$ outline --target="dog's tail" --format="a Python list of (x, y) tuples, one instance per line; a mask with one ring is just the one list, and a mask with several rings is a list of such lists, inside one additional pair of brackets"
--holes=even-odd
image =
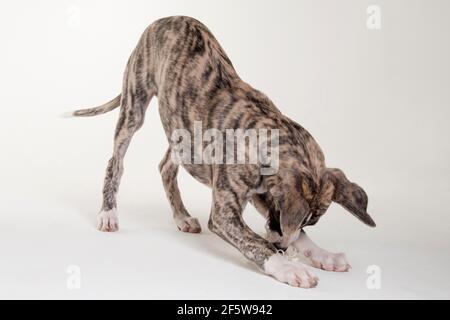
[(71, 113), (71, 116), (81, 117), (85, 117), (94, 116), (106, 113), (113, 110), (118, 107), (120, 106), (121, 99), (121, 95), (120, 93), (117, 97), (110, 101), (98, 107), (85, 109), (77, 110)]

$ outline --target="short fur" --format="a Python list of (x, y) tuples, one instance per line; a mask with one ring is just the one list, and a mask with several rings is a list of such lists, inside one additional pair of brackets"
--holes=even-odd
[[(200, 232), (201, 228), (197, 220), (190, 216), (182, 202), (176, 180), (178, 167), (171, 159), (171, 136), (173, 131), (180, 128), (187, 129), (193, 135), (194, 121), (202, 121), (204, 130), (214, 127), (224, 133), (226, 129), (279, 129), (280, 136), (278, 173), (268, 176), (261, 175), (259, 165), (195, 164), (183, 165), (186, 170), (199, 181), (212, 188), (213, 201), (208, 227), (212, 231), (241, 251), (243, 255), (281, 281), (289, 276), (278, 277), (276, 273), (268, 271), (280, 265), (279, 259), (273, 258), (280, 247), (285, 248), (298, 238), (303, 227), (315, 224), (333, 201), (340, 204), (368, 225), (376, 225), (367, 213), (367, 197), (362, 188), (348, 181), (342, 171), (326, 167), (322, 151), (311, 135), (301, 126), (281, 113), (269, 98), (240, 79), (227, 55), (207, 27), (193, 18), (178, 16), (158, 20), (147, 28), (129, 59), (124, 76), (122, 93), (112, 101), (98, 108), (75, 111), (75, 116), (91, 116), (107, 112), (120, 105), (120, 114), (115, 133), (114, 152), (108, 164), (103, 191), (103, 202), (99, 230), (114, 231), (118, 229), (117, 220), (108, 218), (116, 207), (116, 196), (123, 169), (123, 158), (134, 133), (142, 126), (147, 108), (151, 99), (156, 96), (158, 100), (160, 117), (169, 142), (169, 147), (159, 166), (164, 186), (178, 227), (185, 232)], [(243, 220), (242, 214), (247, 202), (251, 202), (267, 218), (268, 238), (263, 238), (250, 229)], [(299, 280), (291, 283), (304, 283), (300, 286), (315, 286), (314, 276), (307, 284)], [(300, 279), (306, 273), (302, 271), (296, 279)]]

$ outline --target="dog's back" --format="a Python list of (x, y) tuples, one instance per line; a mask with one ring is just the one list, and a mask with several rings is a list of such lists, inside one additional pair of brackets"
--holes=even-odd
[[(159, 102), (161, 118), (168, 137), (175, 128), (184, 128), (192, 131), (194, 121), (202, 121), (204, 128), (215, 128), (221, 130), (227, 128), (242, 127), (246, 124), (242, 114), (247, 113), (261, 116), (264, 112), (279, 113), (267, 97), (253, 89), (239, 78), (229, 58), (211, 32), (201, 22), (189, 17), (180, 16), (165, 18), (157, 21), (148, 28), (142, 37), (134, 54), (143, 64), (147, 63), (150, 68), (143, 67), (143, 72), (148, 79), (152, 79)], [(239, 117), (239, 123), (234, 122)]]

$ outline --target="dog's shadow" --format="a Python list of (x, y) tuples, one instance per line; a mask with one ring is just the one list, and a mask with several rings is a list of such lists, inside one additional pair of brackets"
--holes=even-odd
[[(193, 250), (205, 252), (209, 255), (218, 258), (226, 263), (231, 263), (247, 270), (257, 272), (257, 269), (255, 265), (249, 261), (236, 249), (216, 235), (211, 232), (207, 229), (205, 224), (202, 224), (202, 232), (199, 234), (185, 234), (181, 236), (189, 239), (182, 242), (189, 245)], [(171, 234), (179, 240), (180, 235)]]
[[(132, 212), (142, 212), (136, 216), (136, 223), (142, 226), (142, 231), (145, 232), (156, 229), (167, 233), (167, 236), (173, 238), (168, 241), (180, 241), (185, 245), (189, 246), (193, 250), (200, 251), (225, 262), (233, 264), (251, 271), (257, 272), (256, 266), (245, 258), (240, 252), (222, 239), (210, 231), (207, 226), (207, 218), (195, 216), (199, 219), (202, 229), (201, 233), (197, 234), (184, 233), (178, 230), (173, 220), (171, 210), (161, 205), (154, 207), (150, 210), (147, 208), (134, 208)], [(148, 211), (153, 211), (150, 215)]]
[[(216, 235), (209, 231), (206, 221), (200, 221), (202, 226), (202, 230), (200, 234), (191, 234), (178, 231), (169, 208), (166, 208), (162, 205), (143, 206), (131, 205), (123, 205), (119, 210), (119, 219), (121, 219), (121, 228), (118, 232), (127, 234), (138, 233), (149, 233), (153, 230), (166, 232), (168, 237), (173, 238), (167, 241), (181, 241), (195, 251), (205, 252), (209, 255), (219, 259), (227, 263), (231, 263), (238, 266), (254, 272), (258, 272), (257, 267), (240, 254), (237, 250)], [(65, 205), (71, 206), (79, 215), (89, 228), (95, 229), (96, 225), (96, 216), (100, 210), (94, 211), (85, 204), (93, 202), (91, 201), (76, 199), (64, 199)], [(124, 227), (124, 220), (128, 225)], [(205, 220), (200, 218), (199, 220)]]

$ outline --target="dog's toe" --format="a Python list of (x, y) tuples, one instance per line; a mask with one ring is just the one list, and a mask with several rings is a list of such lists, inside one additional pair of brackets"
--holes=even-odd
[(201, 227), (199, 222), (196, 218), (190, 217), (187, 218), (178, 220), (175, 221), (180, 231), (190, 233), (200, 233), (201, 231)]
[(115, 209), (111, 209), (113, 210), (104, 211), (100, 212), (97, 218), (97, 228), (99, 231), (106, 232), (114, 232), (119, 230), (119, 223), (117, 213)]
[(281, 282), (286, 283), (290, 285), (296, 287), (305, 288), (313, 288), (317, 286), (319, 279), (305, 266), (299, 263), (293, 262), (287, 259), (283, 255), (275, 254), (267, 260), (264, 266), (265, 272)]
[(346, 257), (344, 253), (335, 254), (323, 251), (320, 252), (316, 252), (309, 256), (305, 255), (310, 259), (313, 266), (327, 271), (342, 272), (350, 271), (351, 267), (348, 262)]

